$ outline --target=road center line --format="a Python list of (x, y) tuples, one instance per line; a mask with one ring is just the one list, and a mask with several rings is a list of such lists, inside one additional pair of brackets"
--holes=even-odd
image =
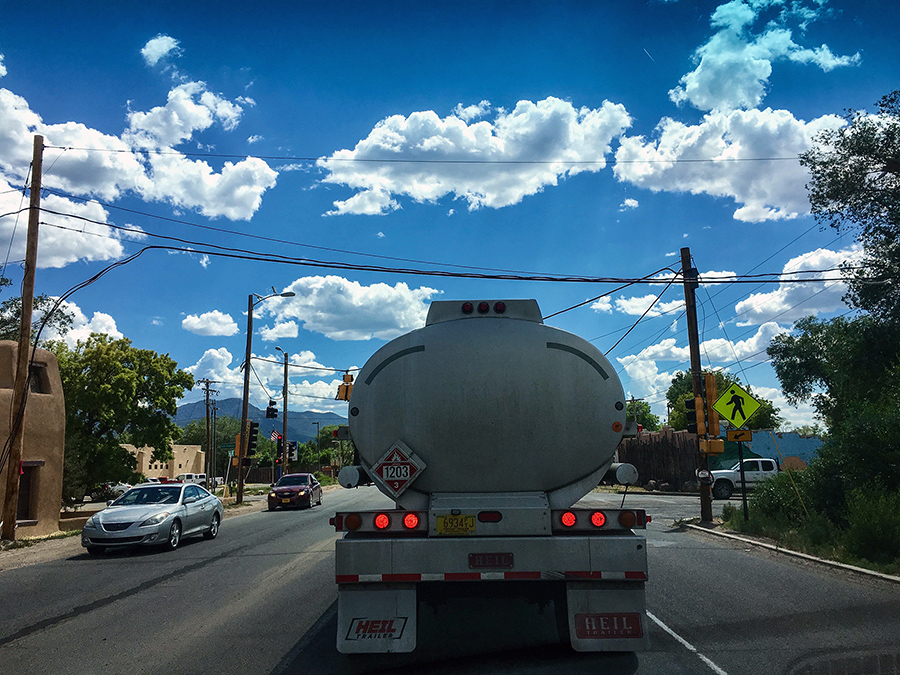
[(666, 632), (680, 643), (691, 652), (695, 654), (714, 672), (718, 675), (727, 675), (729, 674), (707, 657), (698, 651), (695, 647), (685, 640), (649, 611), (646, 611), (647, 616)]

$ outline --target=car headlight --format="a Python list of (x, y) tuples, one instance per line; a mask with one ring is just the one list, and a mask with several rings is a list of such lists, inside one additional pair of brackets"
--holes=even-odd
[(100, 524), (99, 519), (97, 514), (93, 514), (95, 515), (90, 516), (86, 522), (84, 528), (96, 529)]
[(163, 522), (170, 514), (167, 512), (162, 512), (150, 517), (141, 523), (141, 526), (148, 526), (157, 525)]
[(277, 498), (277, 496), (275, 492), (273, 491), (274, 492), (270, 492), (268, 496), (270, 497), (268, 498)]
[(300, 496), (302, 496), (306, 495), (307, 490), (300, 490), (299, 493)]

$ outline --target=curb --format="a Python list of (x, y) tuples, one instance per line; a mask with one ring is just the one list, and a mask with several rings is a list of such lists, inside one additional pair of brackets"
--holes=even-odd
[(886, 574), (863, 568), (817, 557), (775, 545), (757, 541), (729, 533), (716, 531), (693, 524), (685, 523), (686, 527), (702, 532), (756, 546), (787, 555), (796, 557), (835, 568), (867, 575), (887, 581), (900, 584), (900, 577)]

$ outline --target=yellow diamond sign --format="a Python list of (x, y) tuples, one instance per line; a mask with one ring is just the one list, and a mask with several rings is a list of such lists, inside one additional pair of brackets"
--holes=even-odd
[(742, 427), (753, 414), (760, 408), (761, 404), (739, 385), (733, 384), (726, 388), (724, 393), (718, 398), (713, 407), (720, 415), (724, 419), (728, 421), (736, 428)]

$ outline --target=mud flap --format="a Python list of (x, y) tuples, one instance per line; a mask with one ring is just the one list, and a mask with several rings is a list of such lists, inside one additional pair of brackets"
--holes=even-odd
[(642, 651), (649, 648), (647, 617), (645, 611), (644, 584), (640, 582), (568, 582), (567, 587), (567, 606), (570, 642), (575, 651), (616, 651), (625, 652)]
[(416, 646), (417, 623), (416, 618), (416, 589), (414, 584), (378, 584), (339, 585), (337, 644), (338, 651), (345, 654), (372, 653), (401, 653), (412, 652)]

